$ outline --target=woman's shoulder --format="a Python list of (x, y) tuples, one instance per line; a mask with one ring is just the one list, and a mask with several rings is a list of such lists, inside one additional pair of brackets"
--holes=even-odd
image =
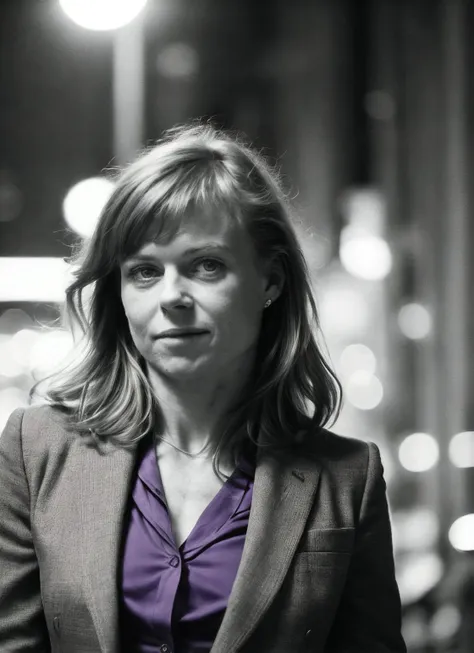
[(315, 473), (319, 475), (321, 487), (331, 488), (331, 493), (335, 492), (339, 496), (349, 497), (354, 496), (361, 498), (370, 479), (379, 478), (383, 475), (383, 468), (381, 463), (379, 448), (372, 441), (335, 433), (324, 428), (319, 427), (308, 431), (298, 447), (297, 459), (306, 470), (314, 469)]
[(69, 411), (61, 406), (47, 403), (34, 404), (23, 409), (23, 424), (27, 426), (35, 425), (40, 426), (48, 425), (66, 429), (68, 428), (68, 421)]
[(378, 461), (380, 458), (379, 450), (376, 444), (369, 439), (365, 440), (336, 433), (324, 428), (319, 428), (307, 433), (303, 443), (304, 453), (316, 459), (326, 467), (342, 470), (352, 470), (353, 472), (358, 469), (365, 472), (372, 460)]
[(68, 443), (74, 436), (70, 429), (68, 419), (68, 411), (60, 407), (47, 404), (37, 404), (26, 407), (15, 409), (6, 423), (5, 432), (17, 432), (21, 438), (23, 450), (33, 452), (55, 445), (61, 447)]
[(359, 438), (336, 433), (327, 429), (321, 428), (318, 433), (320, 440), (318, 443), (325, 450), (328, 455), (367, 455), (368, 447), (373, 443), (369, 440)]

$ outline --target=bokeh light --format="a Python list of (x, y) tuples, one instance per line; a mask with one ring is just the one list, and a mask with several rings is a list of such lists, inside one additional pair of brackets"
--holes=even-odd
[(393, 96), (385, 91), (375, 90), (366, 94), (364, 101), (365, 108), (368, 115), (375, 120), (388, 121), (394, 117), (395, 113), (395, 104)]
[[(426, 612), (421, 605), (413, 606), (413, 604), (404, 616), (402, 623), (402, 632), (408, 651), (416, 651), (419, 653), (425, 650), (430, 636), (428, 618)], [(402, 603), (412, 602), (406, 600), (402, 593)]]
[(74, 345), (71, 333), (65, 330), (56, 329), (54, 330), (42, 333), (35, 343), (31, 350), (30, 365), (33, 372), (39, 375), (48, 373), (52, 371), (65, 360), (68, 355), (72, 350)]
[(401, 307), (398, 316), (398, 322), (401, 332), (408, 338), (414, 340), (420, 340), (426, 338), (429, 334), (432, 328), (432, 322), (431, 315), (425, 307), (417, 303), (410, 303)]
[(7, 302), (14, 301), (37, 302), (63, 302), (65, 298), (65, 289), (71, 280), (70, 273), (70, 267), (62, 258), (46, 257), (5, 257), (0, 259), (0, 301)]
[(465, 431), (454, 435), (449, 444), (449, 457), (454, 466), (462, 468), (474, 467), (474, 431)]
[(373, 351), (366, 345), (358, 343), (353, 343), (344, 348), (339, 359), (339, 371), (342, 376), (347, 377), (358, 371), (363, 370), (371, 374), (374, 374), (376, 369), (376, 357)]
[(439, 607), (433, 615), (430, 622), (430, 628), (432, 639), (438, 643), (453, 638), (461, 627), (462, 617), (460, 610), (455, 604), (448, 603)]
[(33, 324), (33, 320), (27, 312), (22, 309), (16, 308), (10, 308), (1, 313), (0, 318), (0, 333), (13, 335), (18, 331), (23, 328), (29, 327)]
[(94, 177), (80, 181), (68, 191), (63, 202), (63, 211), (65, 220), (72, 229), (82, 237), (88, 237), (93, 233), (98, 219), (115, 186), (110, 180), (98, 177)]
[(402, 551), (415, 551), (430, 550), (434, 548), (437, 544), (440, 532), (440, 525), (438, 516), (433, 509), (425, 506), (417, 506), (411, 509), (403, 511), (401, 510), (395, 512), (392, 518), (394, 547), (397, 552)]
[(404, 605), (414, 603), (435, 587), (442, 577), (444, 570), (444, 565), (442, 559), (437, 553), (431, 552), (417, 552), (408, 554), (399, 560), (397, 567), (397, 577), (401, 598)]
[(24, 374), (41, 376), (46, 374), (65, 361), (66, 357), (72, 352), (74, 345), (72, 334), (64, 329), (53, 329), (45, 331), (29, 329), (23, 329), (12, 335), (0, 334), (0, 375), (11, 379)]
[(400, 445), (399, 450), (399, 459), (402, 466), (407, 470), (413, 472), (423, 472), (432, 468), (437, 464), (439, 457), (439, 447), (437, 441), (432, 435), (425, 433), (413, 433), (405, 438)]
[(452, 525), (449, 530), (448, 537), (451, 544), (454, 548), (460, 551), (474, 551), (474, 514), (466, 514), (466, 515), (459, 517)]
[(365, 370), (358, 370), (349, 377), (344, 387), (347, 399), (353, 406), (361, 410), (372, 410), (380, 404), (383, 398), (383, 386), (379, 379), (373, 374)]
[(147, 0), (59, 0), (59, 4), (67, 16), (78, 25), (91, 30), (100, 31), (113, 30), (122, 27), (130, 22), (139, 15), (147, 3)]
[(386, 202), (382, 193), (374, 188), (366, 187), (364, 188), (350, 188), (342, 193), (340, 201), (340, 206), (343, 217), (347, 225), (358, 230), (360, 234), (382, 235), (385, 229), (386, 217)]
[(39, 337), (39, 331), (31, 329), (21, 329), (11, 337), (9, 345), (9, 352), (12, 359), (24, 369), (29, 369), (31, 364), (31, 353)]
[(383, 279), (388, 275), (392, 268), (392, 255), (389, 247), (386, 241), (381, 237), (365, 233), (359, 233), (350, 226), (344, 228), (341, 233), (341, 241), (339, 254), (341, 262), (345, 269), (351, 274), (362, 279), (374, 281)]
[(196, 74), (199, 69), (199, 59), (197, 51), (187, 43), (172, 43), (163, 48), (158, 54), (156, 62), (157, 71), (165, 77), (172, 78), (187, 78)]
[(336, 285), (334, 287), (323, 289), (319, 303), (319, 309), (320, 319), (323, 331), (333, 337), (337, 336), (342, 337), (346, 337), (357, 336), (365, 331), (369, 322), (369, 309), (366, 301), (362, 295), (352, 288)]

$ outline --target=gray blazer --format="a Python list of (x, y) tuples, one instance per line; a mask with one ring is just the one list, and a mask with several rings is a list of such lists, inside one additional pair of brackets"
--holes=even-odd
[[(311, 443), (280, 459), (260, 452), (258, 456), (252, 505), (243, 556), (222, 623), (212, 648), (212, 653), (287, 653), (332, 651), (369, 653), (406, 651), (400, 631), (400, 601), (394, 571), (390, 523), (379, 451), (376, 445), (322, 431)], [(0, 652), (5, 653), (119, 653), (118, 565), (125, 510), (133, 476), (136, 452), (110, 447), (104, 455), (89, 447), (72, 431), (67, 430), (63, 413), (45, 405), (14, 410), (0, 439)]]

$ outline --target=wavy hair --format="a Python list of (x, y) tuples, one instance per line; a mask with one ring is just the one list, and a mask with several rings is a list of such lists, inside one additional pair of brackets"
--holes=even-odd
[(147, 377), (145, 362), (132, 340), (120, 297), (120, 263), (153, 238), (172, 239), (185, 219), (197, 211), (218, 210), (224, 219), (237, 221), (250, 235), (258, 263), (279, 265), (285, 279), (281, 295), (263, 314), (253, 375), (239, 403), (226, 418), (226, 427), (213, 454), (213, 466), (218, 475), (222, 451), (228, 447), (235, 461), (245, 441), (275, 450), (291, 445), (309, 433), (315, 434), (341, 411), (342, 387), (316, 342), (321, 333), (308, 269), (292, 223), (290, 204), (283, 190), (279, 174), (262, 155), (244, 142), (241, 136), (222, 131), (209, 124), (194, 123), (169, 129), (161, 139), (115, 176), (114, 189), (102, 212), (92, 236), (76, 244), (69, 260), (73, 267), (75, 279), (67, 289), (63, 320), (81, 339), (81, 353), (74, 362), (35, 384), (30, 392), (30, 399), (37, 393), (42, 382), (50, 378), (47, 389), (42, 395), (48, 403), (67, 410), (69, 424), (91, 443), (98, 445), (106, 441), (119, 446), (131, 446), (147, 434), (160, 431), (160, 406)]

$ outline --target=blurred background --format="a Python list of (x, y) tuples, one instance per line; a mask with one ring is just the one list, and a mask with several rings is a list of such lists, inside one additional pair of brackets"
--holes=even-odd
[(1, 0), (0, 11), (0, 429), (15, 407), (27, 405), (30, 386), (62, 360), (73, 346), (70, 334), (58, 324), (70, 272), (64, 260), (74, 240), (89, 235), (111, 188), (104, 169), (125, 164), (168, 127), (196, 117), (212, 118), (218, 126), (240, 130), (280, 168), (298, 216), (296, 227), (310, 267), (328, 352), (345, 390), (345, 407), (333, 431), (375, 441), (381, 449), (393, 522), (397, 574), (403, 602), (404, 633), (410, 652), (474, 652), (474, 402), (472, 392), (474, 345), (474, 312), (472, 306), (474, 227), (473, 211), (474, 97), (472, 84), (474, 3), (466, 0), (144, 0)]

